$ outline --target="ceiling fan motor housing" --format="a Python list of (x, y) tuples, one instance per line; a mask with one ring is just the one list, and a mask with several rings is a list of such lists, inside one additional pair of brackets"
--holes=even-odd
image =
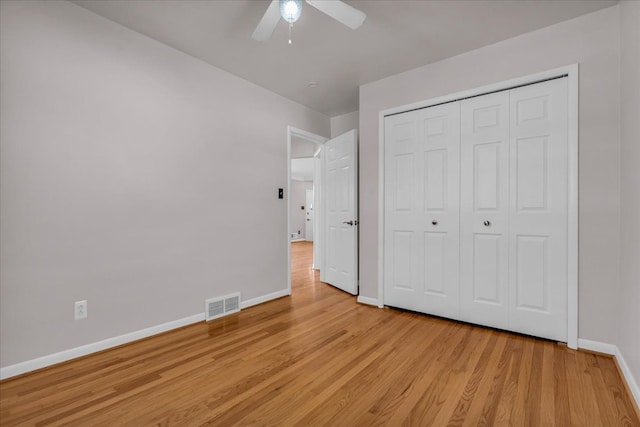
[(302, 7), (302, 0), (279, 0), (280, 8), (280, 14), (284, 20), (291, 24), (297, 21), (301, 15)]

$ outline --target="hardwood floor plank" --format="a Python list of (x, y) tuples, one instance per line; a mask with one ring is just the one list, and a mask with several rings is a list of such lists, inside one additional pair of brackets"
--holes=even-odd
[(463, 417), (463, 426), (467, 426), (478, 425), (482, 417), (483, 409), (489, 395), (494, 378), (497, 374), (498, 365), (509, 340), (507, 335), (503, 333), (498, 333), (498, 339), (496, 345), (489, 350), (488, 358), (485, 363), (476, 365), (473, 382), (477, 381), (477, 385), (473, 388), (473, 394), (467, 412), (459, 414)]
[(440, 407), (436, 415), (431, 419), (426, 421), (435, 426), (447, 425), (457, 407), (457, 399), (462, 394), (469, 379), (473, 373), (475, 367), (483, 353), (483, 350), (489, 340), (491, 335), (489, 330), (483, 330), (487, 333), (477, 333), (481, 332), (472, 326), (466, 325), (474, 331), (469, 337), (466, 347), (461, 349), (460, 356), (456, 360), (452, 361), (450, 368), (451, 374), (450, 380), (444, 385), (441, 398)]
[(582, 391), (581, 396), (583, 401), (584, 415), (585, 419), (590, 421), (594, 427), (601, 426), (605, 427), (601, 420), (600, 412), (593, 381), (590, 371), (590, 367), (587, 360), (589, 355), (585, 353), (576, 352), (576, 360), (577, 370)]
[(448, 424), (450, 426), (462, 426), (469, 412), (469, 409), (474, 399), (484, 372), (488, 364), (497, 342), (499, 335), (494, 332), (490, 334), (489, 339), (484, 347), (481, 355), (475, 366), (472, 374), (465, 384), (465, 388), (459, 398), (456, 406)]
[[(568, 410), (569, 392), (569, 385), (567, 381), (567, 373), (566, 366), (569, 362), (569, 350), (565, 348), (555, 351), (554, 364), (554, 372), (555, 422), (555, 426), (570, 426), (571, 424), (570, 411)], [(576, 393), (573, 391), (572, 395)]]
[[(313, 424), (337, 425), (361, 425), (365, 419), (369, 419), (368, 409), (371, 404), (371, 399), (383, 393), (383, 388), (389, 386), (379, 381), (387, 372), (397, 372), (397, 370), (420, 357), (420, 353), (424, 347), (425, 342), (415, 345), (406, 345), (406, 339), (412, 336), (422, 327), (420, 319), (416, 318), (415, 327), (396, 342), (390, 350), (390, 356), (371, 364), (358, 381), (346, 384), (321, 406), (315, 408), (314, 412), (318, 414), (314, 420)], [(428, 338), (426, 342), (432, 342)]]
[(401, 310), (376, 308), (355, 303), (356, 298), (319, 281), (318, 272), (311, 269), (311, 243), (292, 243), (292, 295), (262, 304), (211, 322), (195, 324), (9, 380), (0, 382), (0, 425), (159, 426), (301, 425), (366, 426), (430, 425), (437, 426), (568, 426), (573, 425), (640, 426), (629, 395), (612, 358), (570, 350), (556, 343)]
[(540, 419), (542, 425), (553, 425), (555, 417), (554, 393), (550, 393), (549, 391), (554, 389), (554, 360), (555, 352), (558, 346), (557, 344), (548, 342), (550, 343), (545, 343), (543, 355), (543, 366), (541, 374), (541, 385), (542, 391), (540, 403)]
[(523, 341), (522, 337), (516, 337), (513, 341), (513, 345), (506, 375), (498, 405), (496, 411), (493, 425), (498, 426), (508, 426), (512, 425), (511, 418), (512, 411), (511, 410), (514, 405), (518, 382), (518, 375), (521, 370), (520, 365), (522, 361), (523, 345)]
[(508, 339), (499, 361), (487, 396), (484, 400), (484, 406), (482, 410), (478, 425), (489, 426), (493, 426), (496, 422), (495, 420), (498, 407), (496, 403), (502, 401), (502, 392), (508, 376), (508, 372), (511, 366), (511, 361), (513, 357), (514, 347), (517, 341), (512, 339)]
[[(326, 414), (317, 408), (326, 407), (332, 407), (331, 400), (348, 381), (352, 379), (355, 375), (364, 376), (366, 370), (375, 365), (384, 357), (388, 357), (393, 351), (394, 346), (405, 338), (412, 330), (412, 325), (409, 323), (402, 334), (397, 334), (393, 337), (386, 337), (380, 336), (372, 347), (366, 350), (357, 352), (360, 356), (353, 360), (353, 364), (345, 365), (342, 370), (338, 372), (333, 376), (324, 378), (317, 387), (314, 387), (314, 393), (312, 397), (306, 401), (297, 414), (291, 414), (283, 419), (284, 423), (288, 425), (293, 425), (297, 423), (307, 424), (314, 424)], [(415, 317), (412, 322), (415, 323)]]
[[(567, 381), (569, 390), (579, 390), (581, 386), (580, 380), (578, 374), (577, 357), (579, 352), (570, 350), (568, 353), (568, 363), (565, 365), (567, 373)], [(582, 426), (587, 425), (587, 421), (584, 415), (585, 413), (584, 403), (582, 398), (582, 394), (578, 394), (573, 399), (569, 398), (569, 405), (571, 425)]]
[(614, 420), (617, 425), (626, 426), (634, 425), (638, 422), (633, 405), (629, 399), (624, 385), (619, 379), (619, 373), (612, 358), (606, 357), (597, 360), (610, 396), (612, 396), (615, 402), (616, 416)]
[[(455, 349), (457, 344), (463, 339), (466, 331), (463, 325), (459, 325), (454, 329), (446, 328), (435, 343), (429, 357), (422, 360), (422, 368), (417, 371), (415, 376), (406, 383), (397, 397), (399, 401), (397, 406), (389, 416), (388, 425), (399, 425), (421, 417), (421, 410), (416, 408), (424, 394), (428, 391), (427, 386), (437, 381), (446, 365), (446, 363), (442, 361), (447, 359)], [(433, 395), (430, 395), (426, 398), (433, 399)]]
[(456, 396), (448, 396), (451, 387), (447, 385), (459, 383), (455, 380), (461, 377), (461, 372), (472, 354), (469, 346), (473, 341), (473, 328), (469, 327), (465, 327), (460, 331), (465, 333), (462, 338), (454, 348), (453, 343), (448, 346), (453, 346), (453, 350), (448, 356), (446, 360), (442, 360), (442, 355), (439, 359), (440, 363), (432, 365), (440, 368), (439, 372), (434, 372), (435, 375), (430, 383), (422, 387), (425, 391), (421, 394), (420, 399), (410, 412), (404, 423), (410, 425), (438, 425), (433, 423), (441, 412), (448, 399)]
[(542, 341), (535, 341), (534, 345), (531, 368), (531, 373), (528, 384), (527, 399), (525, 414), (525, 418), (528, 425), (540, 425), (540, 407), (542, 388), (542, 377), (541, 373), (543, 368), (544, 342)]

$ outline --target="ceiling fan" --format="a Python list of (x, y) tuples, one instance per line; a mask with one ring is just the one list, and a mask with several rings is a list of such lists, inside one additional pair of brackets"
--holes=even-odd
[[(257, 41), (265, 41), (270, 38), (281, 16), (288, 23), (290, 32), (292, 25), (300, 16), (302, 8), (302, 0), (272, 0), (265, 13), (252, 35), (252, 38)], [(339, 0), (305, 0), (307, 4), (314, 7), (334, 19), (352, 29), (357, 29), (362, 25), (366, 17), (366, 14)], [(291, 37), (289, 37), (289, 43), (291, 43)]]

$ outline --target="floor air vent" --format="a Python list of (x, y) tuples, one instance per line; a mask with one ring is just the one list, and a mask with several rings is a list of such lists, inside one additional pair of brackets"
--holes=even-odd
[(205, 301), (205, 320), (207, 321), (240, 311), (240, 293), (236, 293), (221, 297), (212, 298)]

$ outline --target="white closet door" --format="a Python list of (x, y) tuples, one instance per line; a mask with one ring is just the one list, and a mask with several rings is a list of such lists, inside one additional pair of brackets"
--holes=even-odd
[(384, 252), (384, 304), (457, 319), (459, 313), (459, 252), (459, 143), (460, 139), (459, 102), (455, 102), (385, 118), (385, 219)]
[(567, 240), (568, 196), (567, 83), (565, 78), (510, 90), (510, 160), (511, 180), (509, 211), (510, 215), (509, 242), (510, 322), (510, 330), (561, 341), (567, 340)]
[(508, 255), (509, 167), (509, 92), (505, 91), (464, 100), (461, 104), (461, 146), (460, 259), (460, 319), (471, 322), (509, 330)]
[(384, 304), (561, 341), (567, 341), (568, 167), (568, 117), (567, 80), (562, 78), (392, 116), (385, 118), (384, 259)]

